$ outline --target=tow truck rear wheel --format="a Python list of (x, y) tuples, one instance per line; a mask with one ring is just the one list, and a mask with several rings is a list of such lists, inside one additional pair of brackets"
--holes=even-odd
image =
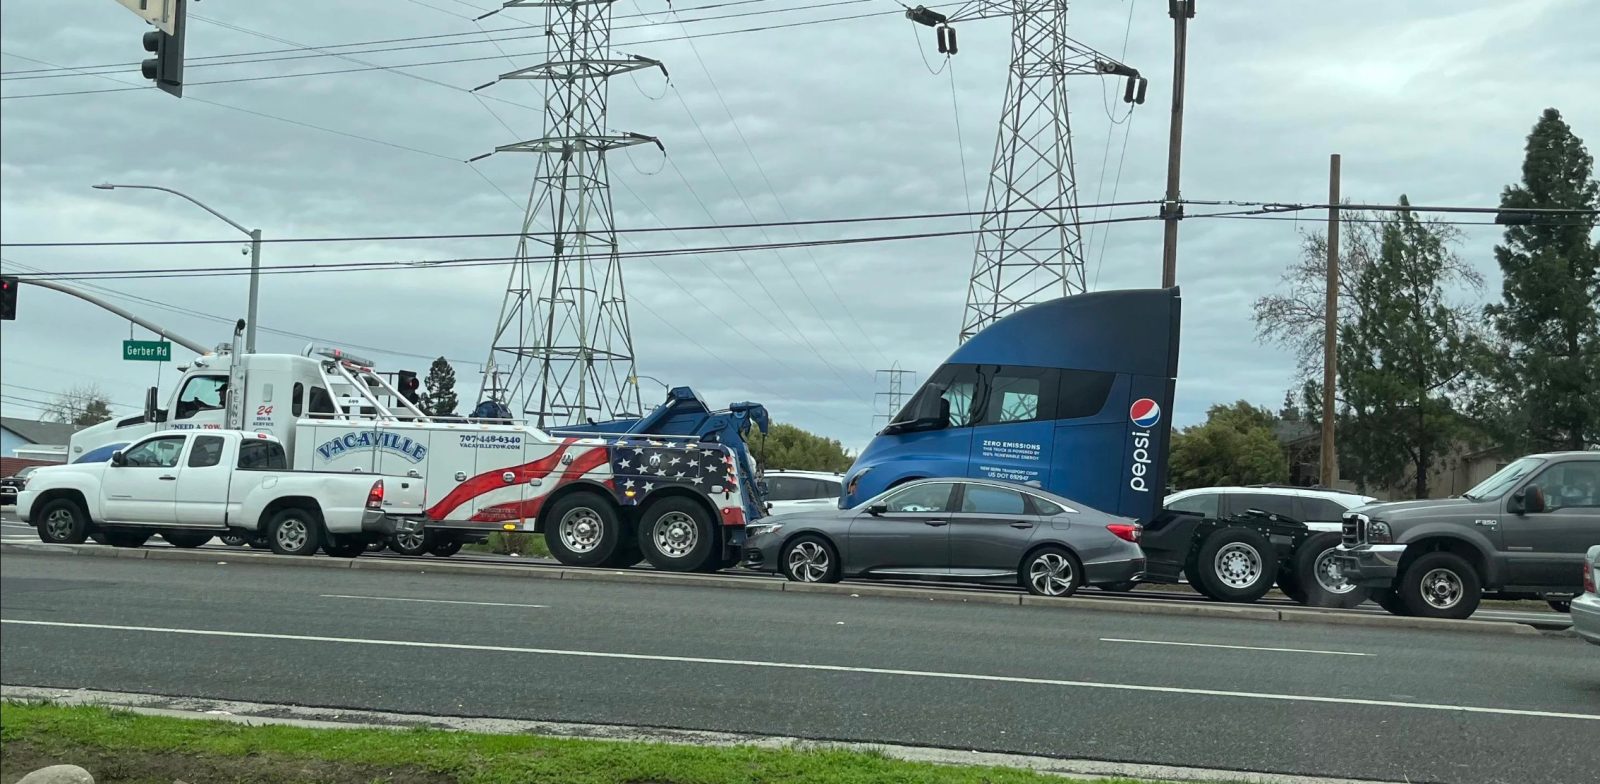
[(1274, 549), (1267, 537), (1253, 530), (1242, 528), (1219, 528), (1206, 537), (1198, 551), (1196, 561), (1196, 573), (1190, 576), (1203, 586), (1203, 593), (1219, 601), (1247, 603), (1257, 601), (1269, 591), (1277, 575), (1278, 563)]
[(608, 500), (592, 492), (577, 492), (563, 497), (551, 506), (545, 518), (544, 534), (547, 547), (553, 557), (562, 564), (572, 566), (603, 566), (621, 545), (622, 525), (614, 508)]
[(68, 499), (60, 498), (46, 503), (38, 513), (36, 528), (41, 541), (48, 543), (81, 544), (88, 538), (88, 516), (76, 503)]
[(161, 533), (162, 538), (174, 547), (188, 549), (199, 547), (207, 543), (214, 537), (208, 533), (165, 531)]
[(268, 522), (266, 539), (273, 552), (280, 554), (306, 556), (313, 555), (322, 544), (323, 534), (321, 521), (316, 513), (303, 507), (290, 507), (277, 511)]
[(718, 541), (711, 517), (700, 504), (688, 498), (670, 496), (655, 501), (646, 507), (640, 517), (638, 528), (638, 544), (646, 559), (656, 568), (666, 571), (684, 572), (700, 570), (715, 557)]

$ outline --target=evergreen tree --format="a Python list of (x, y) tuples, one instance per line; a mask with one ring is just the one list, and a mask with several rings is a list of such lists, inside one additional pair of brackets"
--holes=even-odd
[[(1397, 484), (1411, 473), (1417, 498), (1428, 497), (1428, 472), (1455, 441), (1461, 429), (1452, 394), (1471, 364), (1465, 351), (1473, 330), (1469, 309), (1446, 302), (1444, 288), (1456, 282), (1450, 271), (1461, 267), (1450, 247), (1455, 237), (1447, 226), (1422, 221), (1407, 210), (1384, 219), (1380, 252), (1366, 270), (1357, 289), (1354, 322), (1341, 327), (1338, 350), (1338, 386), (1348, 419), (1341, 415), (1339, 445), (1344, 473), (1361, 486)], [(1400, 206), (1410, 204), (1402, 195)]]
[(456, 379), (453, 369), (447, 360), (441, 356), (433, 361), (424, 383), (425, 393), (423, 404), (423, 411), (431, 416), (450, 417), (455, 416), (459, 401), (454, 390)]
[[(1503, 303), (1486, 308), (1497, 339), (1487, 348), (1486, 423), (1499, 423), (1501, 440), (1526, 448), (1580, 449), (1600, 442), (1600, 246), (1592, 240), (1598, 217), (1592, 213), (1532, 215), (1526, 225), (1510, 225), (1494, 253), (1503, 274)], [(1521, 183), (1505, 188), (1500, 204), (1505, 209), (1549, 208), (1594, 210), (1600, 206), (1600, 184), (1593, 176), (1593, 158), (1554, 108), (1546, 109), (1528, 137)]]

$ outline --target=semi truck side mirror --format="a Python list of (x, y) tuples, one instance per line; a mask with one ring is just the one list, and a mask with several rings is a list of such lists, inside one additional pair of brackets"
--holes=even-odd
[(114, 466), (126, 466), (126, 460), (124, 452), (119, 450), (112, 453), (110, 460), (110, 463)]

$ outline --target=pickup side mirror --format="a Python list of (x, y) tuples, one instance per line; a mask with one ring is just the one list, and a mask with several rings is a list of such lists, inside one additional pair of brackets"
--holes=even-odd
[(120, 467), (126, 465), (126, 460), (124, 452), (120, 450), (113, 452), (110, 458), (111, 465)]
[(1547, 508), (1544, 493), (1538, 485), (1528, 485), (1516, 493), (1512, 498), (1520, 504), (1520, 513), (1524, 514), (1545, 512)]
[(877, 503), (868, 506), (865, 511), (872, 516), (878, 516), (883, 514), (888, 511), (888, 505), (881, 503)]

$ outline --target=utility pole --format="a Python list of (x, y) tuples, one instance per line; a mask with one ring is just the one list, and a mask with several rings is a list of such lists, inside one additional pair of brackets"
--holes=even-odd
[(1327, 242), (1322, 419), (1320, 467), (1320, 484), (1331, 489), (1338, 480), (1337, 454), (1335, 447), (1335, 409), (1336, 353), (1338, 314), (1340, 202), (1340, 154), (1331, 154), (1330, 159)]
[(877, 428), (880, 418), (886, 426), (904, 406), (907, 395), (904, 384), (905, 377), (910, 376), (914, 383), (915, 371), (901, 369), (898, 362), (894, 362), (889, 369), (877, 369), (876, 374), (879, 379), (886, 382), (886, 391), (876, 393), (875, 397), (883, 402), (884, 413), (874, 414), (874, 427)]
[(1180, 203), (1180, 181), (1182, 126), (1186, 79), (1187, 24), (1195, 13), (1195, 0), (1169, 0), (1169, 14), (1174, 20), (1175, 42), (1173, 72), (1171, 117), (1169, 131), (1169, 154), (1165, 200), (1161, 209), (1164, 225), (1162, 288), (1176, 286), (1178, 224), (1182, 217), (1182, 207)]

